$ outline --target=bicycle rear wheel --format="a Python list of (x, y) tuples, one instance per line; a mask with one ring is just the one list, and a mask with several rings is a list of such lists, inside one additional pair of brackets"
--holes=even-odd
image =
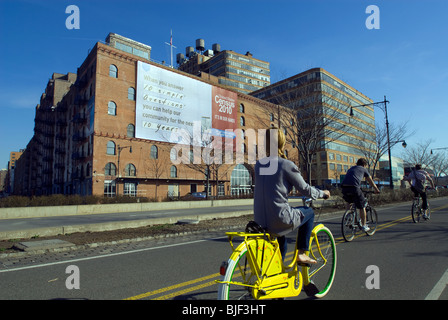
[(227, 262), (225, 274), (223, 275), (222, 281), (227, 283), (220, 283), (218, 289), (218, 300), (253, 300), (251, 292), (251, 287), (245, 286), (243, 285), (253, 285), (256, 281), (256, 277), (251, 268), (247, 260), (247, 246), (240, 246), (237, 251), (234, 252)]
[(376, 232), (377, 226), (377, 219), (378, 219), (376, 210), (373, 208), (369, 206), (366, 209), (366, 222), (368, 225), (370, 229), (370, 230), (365, 233), (370, 236), (374, 234)]
[(420, 221), (421, 213), (421, 209), (419, 205), (414, 201), (412, 207), (412, 213), (411, 211), (412, 218), (414, 223), (418, 223)]
[[(333, 283), (336, 271), (337, 258), (336, 247), (333, 235), (329, 229), (323, 226), (313, 229), (313, 234), (310, 241), (310, 251), (309, 256), (317, 261), (317, 264), (312, 264), (309, 268), (305, 268), (307, 273), (308, 279), (312, 282), (303, 288), (308, 295), (312, 295), (317, 298), (322, 298), (328, 293)], [(309, 290), (311, 285), (313, 291)]]
[(342, 220), (341, 226), (343, 238), (348, 242), (352, 241), (354, 239), (356, 231), (355, 213), (351, 208), (344, 213)]

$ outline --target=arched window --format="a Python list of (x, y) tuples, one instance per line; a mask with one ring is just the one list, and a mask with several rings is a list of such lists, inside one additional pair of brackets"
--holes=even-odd
[(170, 171), (170, 177), (173, 178), (177, 178), (177, 170), (176, 166), (172, 165), (174, 166), (171, 166)]
[(105, 175), (108, 176), (115, 176), (116, 174), (116, 167), (114, 163), (110, 162), (106, 164), (105, 169)]
[(134, 138), (135, 136), (135, 128), (133, 124), (128, 124), (127, 129), (127, 137), (130, 138)]
[(108, 103), (108, 115), (114, 115), (114, 117), (117, 113), (117, 107), (115, 103), (116, 102), (110, 101)]
[(134, 101), (135, 101), (135, 89), (133, 87), (129, 87), (131, 88), (128, 88), (128, 99)]
[(108, 141), (107, 144), (107, 149), (106, 154), (113, 155), (117, 154), (115, 153), (116, 151), (115, 147), (116, 147), (114, 142), (112, 141)]
[(244, 113), (245, 111), (244, 103), (243, 105), (241, 102), (239, 108), (240, 108), (239, 112), (240, 110), (240, 113)]
[(125, 176), (136, 176), (136, 169), (134, 165), (132, 164), (127, 164), (125, 168)]
[(118, 70), (116, 66), (112, 64), (111, 64), (109, 68), (109, 76), (115, 78), (119, 77), (118, 76)]
[(153, 145), (151, 146), (150, 155), (150, 159), (158, 159), (158, 150), (157, 146)]
[(241, 126), (245, 126), (245, 120), (243, 116), (241, 116), (240, 119), (240, 124)]
[(236, 165), (231, 174), (230, 184), (231, 186), (231, 195), (250, 194), (252, 191), (252, 178), (250, 173), (248, 169), (242, 164)]

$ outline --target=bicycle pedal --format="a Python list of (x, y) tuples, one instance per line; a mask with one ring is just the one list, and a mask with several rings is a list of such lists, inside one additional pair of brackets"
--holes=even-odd
[(310, 263), (306, 263), (300, 262), (301, 263), (298, 262), (297, 264), (302, 267), (306, 267), (310, 268), (311, 266), (311, 264)]
[(313, 282), (310, 282), (309, 284), (303, 287), (303, 289), (305, 292), (307, 296), (315, 296), (320, 291), (317, 287)]

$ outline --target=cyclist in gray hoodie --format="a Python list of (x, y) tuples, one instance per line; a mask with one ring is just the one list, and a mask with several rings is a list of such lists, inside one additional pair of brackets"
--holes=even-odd
[[(254, 214), (254, 220), (268, 232), (278, 237), (281, 252), (284, 260), (287, 249), (287, 244), (285, 235), (298, 228), (298, 246), (299, 254), (297, 260), (298, 263), (316, 263), (316, 261), (310, 258), (304, 253), (309, 250), (309, 242), (314, 221), (314, 213), (313, 209), (305, 206), (295, 207), (291, 207), (288, 201), (288, 195), (294, 187), (304, 196), (314, 199), (323, 198), (329, 198), (330, 192), (326, 190), (322, 191), (307, 184), (301, 175), (297, 166), (291, 161), (287, 160), (284, 151), (286, 140), (285, 136), (282, 131), (275, 128), (271, 128), (266, 131), (266, 142), (265, 144), (268, 157), (257, 161), (255, 168)], [(270, 152), (268, 151), (278, 145), (278, 151)], [(271, 137), (273, 141), (271, 144)]]

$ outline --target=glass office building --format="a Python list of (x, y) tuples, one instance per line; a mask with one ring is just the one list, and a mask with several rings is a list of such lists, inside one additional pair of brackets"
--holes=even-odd
[(347, 170), (356, 163), (357, 159), (365, 156), (361, 148), (369, 148), (374, 149), (376, 144), (375, 131), (375, 120), (373, 106), (350, 108), (356, 106), (373, 103), (372, 100), (322, 68), (314, 68), (261, 89), (250, 94), (255, 97), (277, 104), (296, 109), (299, 118), (301, 111), (310, 108), (320, 108), (319, 117), (331, 117), (336, 120), (325, 129), (321, 136), (318, 150), (312, 155), (311, 176), (313, 185), (321, 185), (338, 184), (344, 176)]

